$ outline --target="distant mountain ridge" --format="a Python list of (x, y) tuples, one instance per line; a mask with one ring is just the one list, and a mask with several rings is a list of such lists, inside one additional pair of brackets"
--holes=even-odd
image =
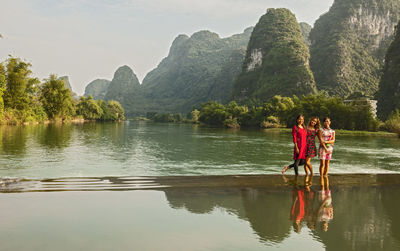
[(354, 92), (361, 92), (368, 96), (373, 96), (377, 90), (386, 51), (393, 37), (394, 29), (400, 17), (400, 1), (396, 0), (335, 0), (330, 10), (319, 18), (315, 23), (314, 27), (311, 31), (310, 36), (311, 44), (310, 48), (311, 56), (311, 68), (314, 74), (318, 90), (325, 90), (331, 94), (345, 97)]
[(118, 69), (104, 96), (106, 100), (114, 99), (120, 102), (128, 116), (142, 115), (148, 111), (157, 112), (189, 112), (192, 108), (210, 100), (217, 100), (221, 102), (226, 102), (230, 99), (231, 91), (236, 75), (240, 72), (241, 66), (245, 53), (247, 44), (253, 28), (247, 28), (243, 33), (224, 38), (220, 38), (218, 34), (208, 31), (200, 31), (195, 33), (190, 37), (186, 35), (180, 35), (173, 41), (168, 56), (162, 60), (158, 66), (147, 74), (140, 85), (135, 74), (127, 65)]
[(253, 100), (264, 101), (275, 95), (287, 96), (309, 94), (321, 91), (344, 98), (357, 94), (373, 97), (377, 91), (388, 46), (393, 40), (394, 28), (400, 18), (400, 0), (335, 0), (330, 10), (319, 18), (313, 27), (304, 22), (298, 23), (294, 15), (288, 9), (270, 9), (260, 19), (255, 27), (246, 29), (243, 33), (220, 39), (218, 34), (205, 30), (194, 33), (192, 36), (178, 35), (171, 45), (168, 56), (161, 61), (158, 66), (147, 74), (140, 85), (135, 74), (128, 66), (120, 67), (109, 84), (92, 82), (87, 94), (108, 100), (114, 99), (120, 102), (125, 109), (127, 116), (143, 115), (147, 112), (170, 113), (186, 113), (204, 102), (215, 101), (226, 103), (232, 100)]

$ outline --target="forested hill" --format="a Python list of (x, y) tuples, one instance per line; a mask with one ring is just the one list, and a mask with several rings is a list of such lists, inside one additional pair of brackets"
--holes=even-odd
[(266, 14), (261, 17), (254, 29), (249, 42), (245, 59), (243, 63), (242, 70), (235, 84), (233, 92), (233, 99), (238, 100), (254, 99), (265, 100), (276, 95), (288, 96), (315, 93), (316, 91), (313, 75), (309, 67), (309, 50), (304, 40), (300, 26), (295, 17), (288, 9), (268, 9)]
[(317, 20), (310, 34), (311, 45), (310, 49), (311, 55), (311, 66), (317, 85), (318, 90), (325, 90), (332, 94), (345, 97), (354, 92), (360, 92), (372, 97), (377, 90), (386, 51), (392, 39), (394, 29), (400, 17), (400, 0), (335, 0), (329, 11)]
[(104, 79), (96, 79), (91, 82), (86, 86), (84, 96), (88, 96), (90, 95), (95, 99), (104, 99), (111, 81)]
[(208, 31), (200, 31), (195, 33), (190, 37), (183, 35), (178, 36), (173, 43), (168, 56), (162, 60), (158, 67), (147, 74), (142, 83), (142, 89), (145, 101), (143, 104), (145, 109), (149, 111), (173, 111), (186, 112), (190, 111), (193, 107), (210, 100), (217, 100), (221, 102), (226, 102), (229, 100), (234, 80), (237, 75), (240, 71), (241, 64), (245, 54), (245, 50), (253, 28), (248, 28), (242, 33), (225, 38), (221, 38), (215, 33)]
[(142, 85), (136, 84), (122, 84), (115, 76), (108, 89), (107, 93), (105, 97), (107, 100), (114, 99), (120, 102), (123, 106), (128, 116), (133, 116), (143, 114), (147, 112), (189, 112), (192, 108), (210, 100), (217, 100), (221, 102), (227, 102), (230, 98), (232, 88), (235, 78), (240, 71), (246, 48), (252, 29), (248, 28), (242, 33), (225, 38), (221, 38), (215, 33), (208, 31), (200, 31), (195, 33), (190, 37), (183, 35), (179, 35), (173, 42), (168, 55), (156, 68), (147, 74), (143, 81)]
[(380, 119), (385, 120), (390, 113), (396, 109), (400, 109), (400, 23), (399, 21), (397, 28), (394, 41), (391, 44), (387, 52), (385, 61), (385, 65), (383, 71), (383, 75), (380, 84), (378, 94), (378, 115)]
[(105, 95), (105, 100), (115, 100), (121, 103), (121, 104), (128, 113), (130, 107), (130, 103), (132, 99), (137, 93), (138, 89), (140, 88), (140, 84), (138, 79), (131, 68), (125, 65), (120, 67), (119, 67), (115, 73), (113, 78), (108, 87), (107, 91)]

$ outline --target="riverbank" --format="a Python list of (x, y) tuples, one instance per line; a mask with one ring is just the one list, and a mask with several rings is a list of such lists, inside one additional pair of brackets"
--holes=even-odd
[(19, 122), (13, 123), (15, 122), (10, 122), (8, 123), (7, 121), (0, 123), (0, 126), (21, 126), (38, 125), (57, 124), (69, 124), (67, 123), (74, 124), (92, 123), (96, 123), (101, 122), (99, 123), (108, 122), (115, 122), (119, 123), (124, 121), (126, 120), (110, 121), (90, 120), (77, 117), (79, 118), (75, 118), (66, 120), (57, 119), (59, 120), (51, 120), (37, 121), (23, 122)]

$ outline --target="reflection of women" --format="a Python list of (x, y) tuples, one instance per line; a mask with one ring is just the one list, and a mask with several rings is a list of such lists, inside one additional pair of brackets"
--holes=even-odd
[(294, 145), (294, 163), (290, 165), (283, 168), (282, 173), (283, 174), (290, 168), (294, 167), (295, 173), (297, 176), (298, 174), (298, 166), (300, 165), (304, 165), (305, 163), (306, 141), (306, 137), (307, 133), (304, 126), (304, 117), (303, 115), (299, 115), (296, 120), (298, 124), (294, 126), (292, 130), (293, 141)]
[(294, 231), (298, 233), (301, 231), (301, 223), (305, 215), (305, 190), (303, 189), (295, 188), (293, 191), (293, 202), (291, 210), (291, 217), (290, 217), (293, 222)]
[(318, 209), (317, 213), (318, 221), (323, 223), (322, 224), (322, 228), (325, 233), (328, 229), (328, 222), (333, 219), (333, 212), (332, 199), (331, 192), (329, 189), (329, 181), (328, 177), (322, 177), (321, 175), (320, 179), (321, 185), (321, 189), (318, 193), (319, 208)]
[(304, 180), (305, 186), (305, 220), (309, 229), (314, 230), (316, 224), (316, 220), (314, 216), (314, 211), (313, 207), (315, 198), (315, 193), (313, 189), (311, 188), (312, 184), (312, 176), (305, 176)]

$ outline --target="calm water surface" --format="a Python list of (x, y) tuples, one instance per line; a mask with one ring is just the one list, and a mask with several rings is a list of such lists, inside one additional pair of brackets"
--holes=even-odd
[[(243, 130), (238, 131), (215, 128), (206, 128), (192, 125), (158, 124), (134, 122), (104, 124), (98, 123), (78, 125), (40, 125), (16, 127), (0, 127), (0, 177), (25, 178), (41, 179), (45, 178), (76, 177), (131, 176), (207, 175), (246, 174), (278, 174), (283, 166), (291, 161), (293, 149), (290, 133), (277, 131)], [(338, 136), (331, 167), (331, 173), (398, 173), (400, 169), (400, 140), (395, 137)], [(317, 171), (318, 160), (312, 161)]]
[[(398, 199), (400, 191), (400, 140), (394, 137), (337, 136), (330, 177), (325, 179), (317, 176), (312, 179), (279, 175), (283, 165), (291, 161), (293, 149), (290, 133), (274, 130), (231, 130), (185, 125), (126, 122), (118, 124), (44, 125), (13, 127), (0, 127), (0, 250), (364, 250), (400, 250), (400, 203)], [(319, 160), (313, 160), (316, 171)]]
[[(400, 250), (400, 204), (398, 197), (400, 190), (400, 175), (362, 175), (354, 178), (350, 175), (332, 175), (324, 180), (317, 176), (313, 179), (273, 176), (240, 176), (155, 178), (152, 184), (159, 183), (147, 191), (138, 178), (63, 179), (40, 181), (21, 181), (3, 186), (0, 195), (0, 250), (375, 250)], [(60, 192), (34, 192), (32, 182), (46, 191), (57, 188)], [(139, 185), (138, 191), (133, 188), (132, 183)], [(24, 192), (15, 193), (19, 188), (25, 188)], [(112, 187), (117, 191), (103, 191)], [(74, 186), (79, 190), (67, 191)], [(91, 186), (92, 191), (84, 191)]]

